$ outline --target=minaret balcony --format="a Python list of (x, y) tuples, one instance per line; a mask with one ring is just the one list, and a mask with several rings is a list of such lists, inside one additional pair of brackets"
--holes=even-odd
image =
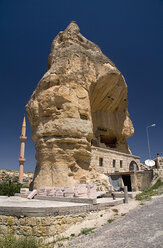
[(25, 142), (27, 138), (26, 136), (20, 136), (20, 140), (21, 142)]
[(21, 158), (21, 157), (18, 159), (19, 163), (23, 163), (27, 160), (25, 158)]

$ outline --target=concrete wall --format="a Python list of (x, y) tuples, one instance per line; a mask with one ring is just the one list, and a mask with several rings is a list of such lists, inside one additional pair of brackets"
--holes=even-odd
[[(92, 157), (91, 164), (98, 172), (103, 173), (113, 173), (116, 171), (122, 172), (126, 172), (129, 171), (129, 166), (131, 162), (131, 161), (135, 161), (137, 164), (139, 168), (140, 164), (140, 160), (138, 156), (134, 156), (130, 154), (126, 154), (124, 153), (118, 152), (108, 149), (103, 148), (95, 147), (92, 146)], [(100, 165), (100, 159), (102, 159), (102, 165)], [(115, 166), (114, 168), (113, 161), (114, 159), (115, 161)], [(122, 163), (121, 165), (119, 164)], [(123, 162), (120, 162), (121, 161)]]

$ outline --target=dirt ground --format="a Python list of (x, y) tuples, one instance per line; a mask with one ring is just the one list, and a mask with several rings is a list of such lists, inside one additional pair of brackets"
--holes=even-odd
[(96, 229), (102, 226), (108, 222), (110, 219), (110, 221), (115, 220), (119, 218), (123, 218), (129, 211), (134, 209), (138, 207), (139, 205), (141, 208), (140, 201), (136, 201), (135, 199), (129, 199), (129, 200), (128, 204), (122, 204), (112, 207), (111, 207), (108, 209), (97, 212), (91, 212), (83, 222), (76, 224), (69, 228), (66, 232), (62, 233), (62, 236), (60, 237), (61, 241), (56, 243), (54, 246), (54, 248), (63, 247), (63, 244), (65, 248), (67, 243), (66, 238), (72, 239), (70, 238), (76, 236), (80, 235), (80, 234), (82, 230), (91, 229)]
[[(59, 242), (57, 242), (54, 246), (54, 248), (63, 247), (96, 247), (96, 238), (99, 234), (99, 237), (104, 235), (104, 231), (105, 233), (106, 231), (107, 235), (104, 240), (107, 239), (108, 233), (108, 232), (113, 232), (112, 228), (110, 227), (115, 225), (115, 229), (116, 229), (116, 225), (120, 225), (121, 222), (123, 226), (123, 220), (124, 222), (126, 218), (131, 218), (132, 220), (132, 214), (137, 213), (135, 212), (139, 211), (139, 213), (143, 212), (146, 206), (147, 210), (148, 211), (149, 211), (150, 205), (161, 198), (163, 199), (163, 196), (154, 196), (153, 198), (152, 196), (152, 201), (148, 201), (144, 203), (131, 199), (128, 204), (122, 204), (115, 207), (113, 207), (107, 210), (101, 211), (97, 213), (90, 213), (90, 214), (86, 220), (81, 223), (77, 225), (72, 226), (68, 231), (63, 234), (63, 239)], [(87, 235), (80, 235), (82, 229), (83, 230), (88, 230), (89, 228), (91, 228), (89, 229), (95, 228), (93, 232)], [(94, 241), (94, 246), (90, 246), (92, 237), (93, 237)], [(84, 246), (84, 242), (88, 243), (90, 242), (89, 246)], [(128, 232), (125, 233), (127, 239), (127, 235), (129, 235), (130, 240), (130, 236)], [(106, 223), (110, 223), (113, 222), (111, 225), (105, 225)], [(109, 230), (106, 230), (100, 231), (103, 229), (107, 229), (107, 226), (108, 226)], [(64, 240), (64, 237), (67, 237), (68, 240)], [(106, 243), (106, 246), (98, 246), (101, 247), (108, 247)], [(115, 243), (118, 242), (115, 238)], [(142, 217), (142, 224), (143, 222), (143, 215)], [(142, 210), (142, 212), (140, 208), (144, 208)], [(141, 221), (141, 217), (139, 221), (140, 223)], [(134, 219), (137, 220), (136, 216)], [(129, 246), (125, 246), (123, 247), (128, 247), (129, 248)], [(163, 246), (157, 246), (159, 247), (163, 247)], [(125, 226), (124, 230), (127, 227)], [(149, 207), (147, 206), (145, 205), (149, 205)], [(147, 224), (148, 226), (148, 222), (147, 220)], [(100, 244), (103, 245), (103, 243)], [(135, 211), (130, 211), (133, 210)], [(76, 237), (79, 236), (81, 237)], [(144, 247), (146, 246), (141, 246)]]

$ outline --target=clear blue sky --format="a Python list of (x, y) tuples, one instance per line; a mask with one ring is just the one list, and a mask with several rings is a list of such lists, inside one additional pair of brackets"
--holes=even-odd
[[(59, 31), (64, 30), (71, 21), (75, 20), (80, 27), (81, 33), (88, 39), (99, 45), (104, 54), (108, 56), (116, 65), (125, 77), (128, 87), (129, 112), (135, 128), (135, 133), (133, 137), (128, 140), (132, 153), (140, 156), (142, 161), (148, 158), (146, 131), (146, 126), (155, 123), (158, 125), (149, 129), (149, 133), (152, 157), (156, 157), (157, 152), (163, 153), (163, 116), (162, 112), (163, 102), (163, 0), (126, 0), (62, 0), (58, 1), (50, 0), (0, 0), (0, 80), (1, 84), (0, 95), (0, 104), (1, 108), (0, 117), (0, 168), (14, 169), (18, 169), (18, 161), (20, 145), (19, 139), (23, 117), (25, 112), (25, 106), (29, 99), (37, 84), (47, 69), (48, 57), (52, 41)], [(35, 152), (34, 145), (31, 139), (31, 131), (29, 123), (27, 121), (27, 138), (25, 156), (27, 160), (25, 166), (25, 171), (33, 171), (35, 166)]]

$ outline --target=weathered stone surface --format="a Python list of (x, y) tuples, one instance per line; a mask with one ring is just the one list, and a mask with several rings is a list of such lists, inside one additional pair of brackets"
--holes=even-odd
[(122, 75), (115, 66), (101, 51), (99, 47), (81, 35), (79, 28), (76, 23), (72, 22), (65, 30), (57, 35), (52, 44), (48, 62), (48, 70), (40, 81), (30, 100), (26, 106), (26, 109), (32, 129), (32, 138), (36, 145), (36, 157), (37, 163), (34, 178), (33, 188), (39, 188), (42, 186), (72, 186), (77, 183), (87, 183), (92, 182), (107, 185), (108, 181), (106, 177), (98, 173), (90, 166), (91, 154), (91, 144), (104, 147), (108, 147), (121, 152), (130, 153), (126, 139), (132, 135), (134, 131), (127, 109), (127, 86)]

